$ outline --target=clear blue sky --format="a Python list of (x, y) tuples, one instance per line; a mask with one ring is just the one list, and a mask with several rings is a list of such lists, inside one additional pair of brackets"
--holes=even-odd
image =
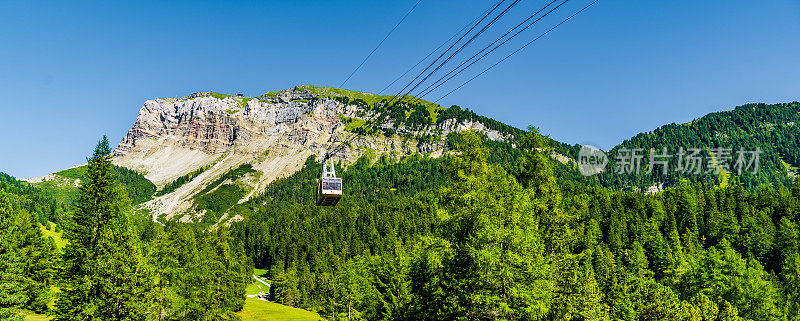
[[(83, 163), (101, 134), (116, 144), (132, 125), (143, 101), (159, 97), (175, 97), (206, 90), (252, 96), (297, 85), (337, 86), (417, 0), (375, 1), (51, 1), (7, 1), (0, 1), (0, 171), (19, 177), (33, 177)], [(752, 102), (787, 102), (800, 99), (800, 0), (687, 0), (665, 1), (601, 0), (595, 6), (482, 77), (440, 102), (445, 107), (456, 104), (521, 128), (533, 124), (556, 139), (570, 143), (592, 143), (606, 149), (635, 134), (672, 122), (686, 122), (705, 114)], [(424, 0), (418, 7), (345, 87), (375, 93), (490, 5), (490, 1)], [(524, 0), (497, 26), (506, 28), (544, 4), (544, 0)], [(537, 26), (507, 46), (507, 53), (544, 30)], [(562, 12), (573, 11), (588, 2), (571, 0)], [(491, 64), (504, 54), (487, 57)], [(556, 23), (550, 18), (542, 26)], [(483, 68), (474, 68), (467, 77)]]

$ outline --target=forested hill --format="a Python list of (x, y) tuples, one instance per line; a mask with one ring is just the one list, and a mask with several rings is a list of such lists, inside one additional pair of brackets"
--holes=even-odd
[[(245, 288), (252, 280), (252, 263), (245, 255), (242, 244), (233, 240), (226, 229), (211, 231), (201, 226), (169, 222), (163, 225), (151, 221), (149, 216), (137, 215), (131, 205), (131, 198), (151, 195), (156, 187), (140, 174), (111, 164), (111, 150), (104, 136), (87, 165), (60, 172), (58, 181), (67, 180), (67, 185), (51, 190), (42, 189), (31, 184), (0, 173), (0, 314), (0, 320), (23, 320), (20, 314), (33, 315), (33, 319), (52, 320), (240, 320), (233, 312), (242, 310), (245, 300)], [(57, 194), (66, 194), (66, 202), (58, 199)]]
[(301, 172), (271, 184), (264, 195), (234, 208), (247, 218), (232, 225), (233, 232), (257, 267), (268, 269), (273, 299), (283, 304), (313, 310), (332, 319), (377, 320), (447, 320), (470, 319), (585, 320), (796, 320), (800, 300), (800, 227), (800, 180), (792, 188), (763, 186), (751, 192), (735, 182), (721, 188), (688, 183), (653, 195), (588, 185), (570, 180), (557, 181), (545, 138), (532, 133), (521, 139), (522, 146), (511, 160), (491, 156), (501, 153), (497, 145), (469, 132), (453, 139), (457, 152), (445, 158), (409, 157), (397, 161), (382, 157), (374, 161), (364, 158), (340, 172), (345, 182), (345, 196), (336, 208), (323, 208), (313, 205), (313, 188), (320, 165), (309, 158)]
[[(562, 179), (617, 188), (628, 188), (644, 190), (652, 186), (675, 186), (684, 181), (696, 182), (707, 185), (727, 184), (731, 180), (741, 181), (745, 188), (752, 189), (763, 184), (777, 184), (789, 186), (793, 175), (800, 171), (800, 102), (768, 104), (746, 104), (727, 111), (711, 113), (685, 124), (670, 123), (652, 131), (641, 133), (622, 142), (606, 153), (610, 161), (604, 172), (596, 177), (585, 178), (580, 175), (574, 165), (564, 158), (559, 158), (562, 164), (557, 166), (557, 176)], [(495, 145), (509, 144), (506, 148), (499, 148), (492, 157), (515, 159), (519, 154), (510, 146), (519, 144), (524, 131), (456, 106), (445, 109), (440, 107), (430, 114), (410, 111), (416, 110), (414, 106), (407, 107), (406, 114), (414, 115), (421, 114), (426, 116), (412, 123), (433, 123), (447, 119), (479, 121), (493, 129), (509, 135), (509, 140), (491, 143)], [(616, 172), (619, 164), (617, 158), (622, 150), (641, 149), (642, 160), (639, 173)], [(748, 171), (738, 172), (734, 166), (740, 150), (749, 151), (760, 150), (758, 172), (754, 174)], [(699, 173), (682, 171), (677, 168), (681, 148), (688, 154), (691, 149), (699, 149), (702, 160)], [(580, 146), (567, 144), (547, 138), (547, 143), (556, 155), (564, 155), (574, 161), (578, 159)], [(648, 172), (650, 149), (661, 155), (665, 149), (669, 158), (667, 175), (663, 175), (659, 164), (654, 166), (652, 172)], [(729, 150), (727, 163), (720, 176), (709, 168), (717, 156), (712, 154), (717, 147)], [(452, 145), (450, 136), (447, 141)]]
[[(748, 104), (736, 107), (733, 110), (711, 113), (685, 124), (670, 123), (648, 132), (640, 133), (606, 152), (609, 162), (602, 174), (588, 178), (582, 177), (573, 163), (561, 157), (556, 172), (559, 179), (622, 189), (646, 190), (653, 186), (676, 186), (684, 181), (695, 182), (707, 185), (724, 185), (733, 180), (740, 181), (746, 189), (752, 189), (764, 184), (789, 186), (794, 175), (800, 171), (800, 102), (768, 104)], [(492, 157), (510, 160), (519, 156), (511, 145), (520, 144), (519, 139), (524, 135), (523, 131), (457, 106), (446, 109), (441, 108), (426, 122), (433, 122), (437, 119), (453, 117), (460, 120), (473, 120), (488, 124), (492, 128), (510, 135), (510, 139), (503, 142), (492, 142), (496, 146), (505, 143), (510, 145), (498, 148)], [(617, 157), (624, 151), (639, 149), (642, 156), (639, 173), (618, 172), (619, 164)], [(745, 170), (739, 172), (735, 166), (739, 151), (752, 151), (759, 150), (758, 172), (754, 174)], [(682, 171), (677, 168), (681, 148), (689, 155), (692, 149), (697, 149), (702, 160), (698, 172)], [(573, 161), (578, 159), (580, 147), (547, 138), (547, 142), (557, 158), (561, 155), (566, 156)], [(658, 163), (649, 170), (651, 148), (658, 155), (669, 155), (667, 175), (664, 175)], [(721, 174), (717, 175), (711, 167), (718, 157), (716, 148), (728, 149), (728, 157)], [(447, 141), (452, 145), (450, 136)]]
[(35, 214), (35, 219), (43, 225), (50, 221), (56, 222), (63, 214), (69, 205), (58, 201), (51, 194), (41, 190), (24, 181), (20, 181), (13, 177), (4, 173), (0, 172), (0, 189), (4, 190), (7, 192), (25, 197), (28, 201), (23, 204), (28, 212)]
[[(729, 111), (711, 113), (685, 124), (672, 123), (648, 132), (644, 132), (624, 141), (607, 152), (609, 162), (604, 173), (585, 179), (575, 171), (566, 168), (558, 171), (560, 177), (589, 184), (598, 184), (619, 189), (645, 190), (653, 186), (675, 186), (685, 181), (696, 182), (708, 185), (726, 185), (732, 180), (741, 181), (746, 189), (752, 189), (764, 184), (790, 186), (791, 179), (798, 171), (797, 167), (800, 163), (800, 102), (774, 104), (749, 104), (737, 107)], [(744, 170), (739, 174), (735, 165), (740, 150), (753, 151), (760, 150), (758, 173)], [(619, 172), (618, 157), (636, 149), (641, 157), (640, 173)], [(697, 149), (702, 162), (698, 171), (678, 169), (679, 163), (685, 165), (692, 149)], [(561, 144), (555, 148), (573, 159), (577, 159), (580, 147)], [(726, 154), (728, 158), (720, 175), (716, 175), (712, 168), (721, 154)], [(655, 167), (649, 172), (651, 148), (655, 153)], [(668, 171), (664, 176), (661, 161), (668, 162)], [(683, 161), (679, 162), (681, 148), (684, 152)], [(717, 148), (728, 150), (721, 153)]]
[[(646, 186), (663, 178), (604, 174), (584, 179), (573, 163), (557, 155), (577, 156), (577, 148), (553, 141), (532, 129), (526, 132), (496, 125), (495, 132), (511, 135), (494, 141), (478, 130), (453, 131), (439, 138), (443, 153), (365, 153), (354, 161), (339, 160), (337, 171), (344, 181), (344, 197), (334, 209), (314, 206), (314, 191), (321, 166), (314, 156), (304, 157), (299, 170), (264, 185), (263, 192), (243, 189), (258, 178), (256, 162), (216, 168), (222, 173), (197, 189), (196, 206), (186, 213), (198, 219), (188, 225), (174, 220), (155, 223), (129, 206), (129, 199), (144, 201), (156, 193), (156, 185), (138, 173), (111, 164), (113, 157), (105, 139), (98, 144), (89, 166), (60, 172), (59, 176), (78, 194), (57, 202), (63, 195), (0, 174), (0, 256), (0, 270), (13, 278), (13, 287), (0, 288), (0, 295), (15, 295), (10, 307), (54, 313), (64, 320), (94, 304), (103, 304), (103, 318), (114, 319), (115, 307), (126, 303), (132, 320), (166, 315), (168, 319), (236, 319), (233, 313), (244, 308), (246, 285), (252, 281), (253, 265), (268, 272), (271, 298), (282, 304), (312, 310), (329, 319), (370, 320), (451, 320), (476, 319), (571, 320), (797, 320), (800, 306), (800, 180), (790, 181), (786, 173), (762, 164), (765, 174), (738, 177), (732, 175), (671, 177), (675, 185), (659, 193), (647, 194), (621, 187)], [(637, 136), (615, 148), (680, 147), (713, 147), (720, 144), (762, 149), (765, 161), (774, 153), (782, 163), (793, 164), (797, 103), (776, 105), (751, 105), (707, 116), (684, 125), (673, 124)], [(171, 194), (214, 169), (206, 163), (161, 186), (159, 194)], [(65, 248), (60, 251), (39, 226), (54, 217), (63, 221)], [(459, 107), (432, 110), (426, 121), (436, 122), (445, 112), (469, 119), (480, 116)], [(366, 130), (369, 137), (405, 135), (351, 121), (348, 131)], [(94, 278), (102, 282), (104, 299), (95, 301), (82, 286), (83, 278)], [(80, 262), (95, 251), (109, 268), (102, 271), (83, 269)], [(102, 228), (102, 242), (86, 238), (93, 225)], [(218, 220), (221, 215), (242, 218), (239, 222)], [(405, 115), (425, 113), (416, 107)], [(102, 209), (111, 209), (111, 224)], [(417, 136), (405, 140), (433, 139)]]
[[(37, 219), (43, 226), (47, 226), (48, 221), (55, 223), (55, 226), (60, 228), (62, 221), (73, 208), (79, 194), (79, 186), (86, 175), (87, 165), (82, 165), (54, 173), (38, 179), (31, 180), (33, 183), (16, 179), (0, 172), (0, 187), (5, 186), (7, 191), (17, 194), (24, 195), (29, 199), (29, 211), (35, 214)], [(151, 199), (156, 190), (156, 186), (141, 174), (127, 168), (111, 165), (111, 169), (114, 173), (118, 183), (124, 188), (132, 204), (136, 205)]]

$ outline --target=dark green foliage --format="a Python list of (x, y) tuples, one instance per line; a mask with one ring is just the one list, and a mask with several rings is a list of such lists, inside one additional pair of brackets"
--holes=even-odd
[(59, 284), (62, 291), (57, 295), (56, 308), (56, 320), (110, 319), (123, 320), (143, 320), (150, 311), (152, 294), (152, 273), (144, 261), (130, 221), (131, 210), (130, 203), (121, 187), (117, 184), (117, 178), (112, 169), (110, 150), (107, 140), (104, 136), (95, 149), (81, 184), (77, 207), (73, 216), (65, 226), (64, 238), (69, 241), (64, 250), (62, 267), (59, 272)]
[(246, 191), (236, 184), (223, 184), (211, 192), (195, 198), (195, 205), (197, 210), (207, 210), (202, 220), (203, 223), (214, 224), (219, 220), (223, 213), (233, 206), (246, 195)]
[(487, 151), (477, 134), (467, 133), (457, 149), (462, 153), (452, 159), (447, 168), (454, 182), (441, 191), (441, 221), (437, 226), (440, 230), (415, 260), (411, 270), (412, 275), (411, 292), (413, 296), (410, 308), (412, 316), (424, 320), (450, 320), (475, 318), (524, 319), (544, 317), (542, 301), (547, 297), (546, 292), (529, 286), (534, 283), (544, 286), (547, 281), (546, 263), (541, 235), (534, 227), (540, 219), (531, 191), (523, 189), (497, 165), (487, 165)]
[[(111, 164), (111, 170), (115, 175), (119, 184), (124, 187), (128, 197), (133, 204), (139, 204), (147, 201), (151, 199), (156, 190), (156, 186), (141, 174), (127, 168)], [(87, 165), (83, 165), (58, 172), (54, 174), (71, 179), (79, 179), (83, 180), (87, 174)]]
[(395, 163), (383, 158), (372, 164), (364, 158), (340, 172), (345, 179), (345, 197), (335, 209), (313, 207), (313, 189), (320, 166), (310, 158), (301, 172), (272, 183), (265, 194), (231, 209), (248, 218), (232, 228), (257, 266), (268, 268), (277, 302), (319, 311), (325, 316), (373, 320), (445, 320), (479, 318), (549, 319), (704, 320), (796, 320), (800, 258), (797, 237), (800, 188), (765, 187), (750, 191), (735, 181), (727, 187), (710, 188), (699, 184), (684, 184), (652, 196), (554, 178), (560, 165), (547, 156), (553, 148), (549, 139), (533, 132), (521, 138), (519, 151), (501, 143), (475, 144), (475, 134), (448, 136), (449, 146), (460, 151), (460, 156), (437, 159), (410, 157)]
[(24, 196), (26, 201), (21, 202), (27, 212), (35, 214), (35, 219), (40, 222), (46, 223), (48, 221), (59, 222), (67, 210), (68, 206), (58, 203), (56, 199), (49, 194), (41, 190), (26, 182), (18, 180), (6, 174), (0, 172), (0, 189), (3, 189), (9, 193), (17, 195)]
[(17, 230), (14, 225), (14, 218), (12, 205), (10, 199), (12, 196), (0, 189), (0, 319), (7, 320), (22, 320), (19, 311), (28, 299), (26, 295), (25, 286), (24, 265), (12, 242), (14, 234)]
[(210, 184), (199, 193), (197, 193), (201, 195), (207, 193), (221, 184), (227, 180), (234, 181), (243, 176), (250, 173), (255, 173), (256, 171), (252, 169), (252, 164), (243, 164), (238, 167), (226, 173), (216, 180)]
[[(270, 185), (264, 194), (232, 209), (249, 217), (245, 222), (233, 224), (234, 235), (245, 245), (246, 252), (259, 267), (269, 267), (277, 300), (290, 305), (322, 310), (321, 315), (331, 315), (346, 312), (348, 303), (357, 311), (369, 305), (372, 313), (392, 316), (401, 306), (399, 301), (405, 298), (394, 291), (407, 291), (401, 274), (388, 272), (393, 270), (402, 271), (403, 267), (390, 264), (407, 261), (409, 256), (403, 255), (402, 245), (417, 236), (430, 233), (431, 223), (430, 210), (432, 193), (449, 180), (441, 165), (443, 160), (417, 156), (412, 156), (396, 162), (386, 158), (379, 159), (372, 165), (367, 157), (361, 159), (344, 171), (338, 171), (346, 182), (342, 201), (333, 210), (314, 206), (314, 190), (321, 165), (309, 158), (301, 171), (289, 177), (277, 180)], [(387, 279), (372, 279), (360, 269), (372, 270)], [(368, 293), (345, 289), (358, 285), (371, 289)], [(392, 293), (381, 292), (391, 285)], [(381, 255), (370, 259), (372, 253)], [(359, 256), (358, 262), (350, 260)], [(387, 258), (389, 252), (396, 254)], [(379, 307), (371, 304), (384, 304)]]
[(54, 254), (56, 254), (54, 242), (52, 239), (43, 237), (39, 222), (35, 220), (34, 216), (22, 211), (18, 212), (17, 224), (18, 228), (15, 234), (15, 245), (24, 268), (23, 271), (27, 279), (26, 290), (28, 299), (25, 304), (25, 308), (39, 313), (43, 313), (48, 309), (47, 305), (51, 300), (50, 289), (55, 270), (54, 265), (56, 261)]
[(151, 199), (156, 190), (156, 186), (141, 174), (127, 168), (114, 165), (112, 169), (113, 172), (117, 177), (118, 182), (124, 187), (132, 204), (139, 204), (147, 201)]
[[(6, 176), (6, 185), (0, 186), (0, 215), (0, 219), (12, 225), (1, 227), (6, 234), (2, 234), (3, 242), (7, 250), (0, 250), (0, 254), (6, 258), (1, 261), (7, 261), (10, 269), (8, 273), (9, 280), (18, 278), (23, 288), (19, 296), (12, 294), (8, 294), (9, 302), (18, 297), (24, 298), (22, 304), (25, 309), (37, 312), (45, 312), (50, 298), (50, 287), (54, 270), (54, 243), (52, 239), (45, 238), (40, 228), (40, 223), (44, 217), (44, 223), (49, 225), (41, 209), (52, 208), (53, 200), (43, 193), (25, 183)], [(30, 208), (39, 212), (29, 212)], [(9, 286), (13, 285), (15, 281), (10, 281)], [(3, 252), (10, 249), (13, 253)], [(60, 214), (61, 207), (57, 207)]]
[(408, 116), (404, 122), (409, 125), (413, 128), (423, 127), (432, 124), (432, 119), (430, 113), (427, 108), (423, 105), (415, 105), (413, 110)]
[[(708, 114), (687, 124), (667, 124), (651, 132), (641, 133), (612, 149), (609, 153), (609, 169), (615, 165), (615, 156), (620, 148), (641, 148), (648, 152), (652, 148), (660, 152), (664, 147), (673, 156), (669, 163), (673, 167), (678, 165), (677, 154), (680, 148), (696, 148), (707, 149), (719, 147), (731, 148), (733, 158), (728, 165), (733, 165), (738, 157), (736, 153), (739, 149), (752, 150), (759, 148), (762, 152), (760, 156), (759, 171), (756, 175), (744, 173), (738, 179), (749, 190), (765, 184), (788, 185), (787, 169), (783, 162), (795, 167), (800, 163), (800, 107), (800, 102), (779, 104), (750, 104), (737, 107), (733, 110)], [(720, 184), (719, 178), (713, 174), (703, 173), (698, 175), (674, 172), (673, 168), (664, 176), (660, 171), (659, 165), (653, 173), (637, 175), (604, 173), (598, 178), (604, 185), (616, 187), (646, 187), (662, 181), (669, 186), (674, 186), (686, 179), (708, 185)], [(643, 160), (643, 172), (650, 159), (646, 156)], [(708, 157), (708, 153), (704, 151), (702, 155)], [(734, 172), (732, 168), (727, 172)]]
[(203, 217), (202, 223), (207, 224), (215, 224), (225, 212), (233, 206), (246, 195), (247, 191), (238, 184), (236, 184), (236, 180), (243, 177), (248, 174), (256, 173), (251, 164), (244, 164), (228, 172), (223, 175), (218, 179), (210, 184), (194, 197), (196, 210), (205, 210), (206, 214)]
[(155, 301), (160, 315), (165, 315), (165, 320), (227, 320), (239, 318), (232, 312), (241, 310), (244, 304), (244, 287), (251, 282), (253, 268), (250, 259), (246, 257), (241, 243), (234, 243), (224, 228), (214, 232), (200, 230), (198, 226), (178, 223), (168, 223), (164, 230), (153, 239), (153, 251), (149, 258), (159, 272)]
[(164, 186), (161, 190), (157, 191), (154, 196), (160, 196), (168, 194), (174, 191), (180, 187), (184, 184), (189, 182), (207, 170), (210, 166), (205, 166), (192, 172), (182, 176)]

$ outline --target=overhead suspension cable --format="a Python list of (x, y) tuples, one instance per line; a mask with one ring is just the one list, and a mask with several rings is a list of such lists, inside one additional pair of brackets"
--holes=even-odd
[[(464, 34), (435, 60), (430, 64), (408, 84), (401, 89), (386, 105), (391, 105), (402, 93), (418, 79), (423, 75), (432, 67), (454, 47), (464, 38), (468, 35), (477, 27), (499, 7), (506, 0), (502, 0), (498, 3), (486, 14), (476, 23)], [(516, 0), (514, 3), (515, 4), (520, 0)]]
[(378, 44), (349, 75), (340, 85), (339, 88), (342, 88), (347, 81), (362, 67), (365, 63), (378, 49), (389, 37), (406, 19), (415, 9), (419, 5), (422, 0), (418, 0), (414, 5), (403, 17), (389, 32)]
[[(378, 44), (361, 62), (348, 76), (340, 85), (339, 88), (343, 88), (346, 83), (366, 62), (381, 46), (390, 36), (406, 19), (418, 6), (423, 0), (418, 0), (412, 7), (401, 19)], [(328, 152), (323, 156), (325, 160), (333, 153)], [(342, 143), (336, 149), (340, 149)]]
[(412, 92), (426, 80), (442, 67), (448, 62), (456, 55), (467, 46), (487, 29), (503, 16), (521, 0), (516, 0), (485, 26), (474, 35), (465, 43), (445, 60), (441, 63), (432, 71), (409, 90), (405, 94), (401, 96), (401, 102), (404, 97)]
[(573, 18), (598, 2), (600, 0), (595, 0), (589, 4), (576, 12), (553, 27), (538, 36), (518, 49), (506, 56), (502, 59), (484, 70), (470, 79), (453, 89), (443, 96), (439, 98), (433, 102), (438, 102), (469, 83), (482, 75), (492, 69), (512, 56), (517, 53), (521, 51), (538, 40), (551, 32), (560, 26)]
[[(408, 92), (413, 90), (422, 83), (443, 66), (491, 26), (502, 17), (521, 0), (516, 0), (507, 7), (483, 27), (465, 43), (463, 44), (416, 85)], [(388, 108), (386, 108), (383, 112), (378, 114), (376, 119), (380, 122), (382, 117), (388, 115), (392, 107), (402, 101), (402, 100), (407, 94), (400, 96), (401, 98), (392, 102), (387, 103)], [(493, 10), (505, 0), (501, 0), (497, 5), (474, 26), (469, 30), (457, 41), (440, 56), (440, 58), (445, 54), (462, 39), (469, 34), (471, 30), (480, 25), (480, 22), (490, 15)], [(394, 100), (398, 97), (396, 94), (393, 98)], [(417, 78), (426, 72), (423, 71)]]
[[(468, 59), (434, 82), (424, 89), (412, 102), (420, 100), (425, 96), (479, 61), (520, 34), (534, 25), (569, 1), (570, 0), (565, 0), (537, 19), (527, 25), (481, 56), (475, 60), (475, 58), (514, 31), (543, 11), (559, 0), (554, 0), (510, 30), (505, 34), (488, 45)], [(463, 66), (468, 63), (470, 64), (458, 70)]]
[[(443, 66), (481, 34), (503, 16), (521, 0), (516, 0), (507, 7), (467, 41), (418, 83), (402, 97), (403, 97), (415, 89)], [(396, 100), (403, 91), (426, 72), (431, 67), (464, 38), (503, 3), (506, 0), (501, 0), (472, 27), (435, 60), (418, 75), (384, 106), (392, 107), (403, 99)], [(555, 0), (505, 34), (499, 39), (494, 41), (490, 46), (509, 34), (531, 19), (536, 15), (544, 10), (558, 0)], [(341, 150), (346, 144), (352, 141), (356, 135), (352, 135), (332, 150), (330, 154), (334, 154)], [(373, 119), (379, 119), (388, 114), (391, 108), (386, 108), (381, 112), (374, 115), (365, 121), (369, 122)], [(411, 68), (413, 69), (432, 54), (433, 52)], [(455, 35), (438, 47), (434, 52), (452, 39)], [(545, 16), (562, 5), (563, 3), (544, 15)], [(488, 47), (481, 50), (478, 54), (486, 50)], [(531, 25), (524, 27), (523, 31), (529, 27)], [(401, 78), (408, 73), (408, 71), (401, 76)], [(470, 58), (471, 61), (477, 54)], [(514, 34), (511, 38), (520, 33)], [(507, 43), (508, 40), (501, 44)], [(464, 65), (463, 62), (459, 67)]]
[[(404, 88), (388, 102), (384, 105), (385, 109), (381, 112), (374, 115), (368, 119), (364, 120), (367, 122), (376, 119), (380, 121), (384, 115), (388, 115), (389, 111), (393, 105), (391, 104), (398, 96), (404, 90), (420, 77), (431, 67), (444, 56), (473, 30), (477, 27), (499, 7), (507, 0), (501, 0), (481, 17), (479, 21), (476, 23), (443, 53), (427, 67)], [(325, 154), (325, 159), (341, 150), (346, 144), (352, 141), (356, 137), (355, 133), (340, 143), (330, 151)], [(521, 0), (517, 0), (502, 13), (501, 16), (517, 3)], [(495, 18), (490, 24), (497, 20), (499, 18)], [(485, 26), (482, 30), (485, 30)]]
[(378, 95), (382, 94), (386, 90), (412, 71), (440, 49), (449, 43), (453, 39), (460, 34), (477, 20), (488, 11), (491, 7), (485, 10), (479, 15), (475, 17), (472, 21), (465, 25), (458, 31), (428, 54), (414, 65), (402, 74), (396, 78), (384, 88), (378, 92)]

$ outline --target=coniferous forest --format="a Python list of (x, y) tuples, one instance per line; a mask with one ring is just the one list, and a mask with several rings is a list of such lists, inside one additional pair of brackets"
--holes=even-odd
[(45, 237), (37, 219), (37, 213), (45, 208), (55, 212), (53, 199), (21, 182), (7, 178), (0, 189), (0, 272), (0, 319), (22, 320), (21, 309), (52, 315), (55, 320), (216, 320), (239, 319), (233, 312), (243, 309), (245, 284), (250, 283), (253, 267), (241, 243), (237, 242), (223, 229), (213, 231), (186, 224), (172, 222), (162, 225), (134, 212), (125, 187), (121, 185), (120, 173), (111, 162), (111, 150), (105, 137), (97, 145), (85, 169), (78, 197), (58, 225), (63, 234), (63, 248), (57, 248), (53, 237)]
[[(105, 138), (97, 144), (82, 175), (78, 196), (69, 204), (57, 201), (51, 194), (5, 175), (0, 183), (0, 298), (0, 318), (19, 319), (21, 310), (50, 314), (55, 320), (236, 320), (245, 303), (245, 289), (253, 280), (254, 268), (264, 269), (270, 282), (269, 295), (274, 302), (313, 311), (330, 320), (796, 320), (800, 314), (800, 179), (781, 184), (745, 184), (734, 176), (724, 186), (701, 179), (682, 182), (652, 195), (578, 178), (550, 155), (555, 149), (566, 149), (532, 129), (518, 138), (515, 145), (490, 141), (476, 131), (450, 135), (446, 141), (452, 152), (441, 158), (415, 155), (399, 158), (365, 156), (350, 165), (338, 164), (338, 171), (347, 184), (343, 200), (333, 209), (314, 205), (314, 188), (321, 165), (311, 156), (299, 172), (271, 183), (265, 192), (241, 204), (216, 197), (202, 200), (208, 210), (224, 206), (245, 219), (223, 228), (206, 223), (152, 222), (149, 216), (134, 209), (130, 197), (140, 197), (124, 181), (111, 161), (111, 150)], [(63, 245), (45, 233), (51, 231), (63, 232)], [(232, 177), (253, 170), (244, 165), (229, 173)]]
[(800, 205), (800, 183), (747, 190), (739, 182), (723, 187), (688, 183), (651, 195), (556, 179), (554, 162), (547, 156), (547, 139), (531, 131), (522, 143), (521, 156), (512, 164), (489, 161), (491, 148), (478, 134), (468, 133), (458, 139), (458, 154), (448, 159), (413, 157), (394, 162), (381, 159), (371, 166), (363, 159), (348, 168), (343, 179), (353, 183), (349, 195), (334, 211), (313, 206), (313, 195), (296, 186), (314, 183), (315, 164), (310, 160), (303, 172), (273, 184), (252, 217), (232, 227), (256, 266), (268, 268), (273, 281), (272, 296), (280, 303), (318, 311), (330, 319), (409, 320), (794, 320), (798, 317), (800, 280), (797, 215)]
[(800, 321), (800, 0), (755, 1), (445, 0), (362, 1), (58, 1), (0, 0), (0, 223), (0, 321)]

